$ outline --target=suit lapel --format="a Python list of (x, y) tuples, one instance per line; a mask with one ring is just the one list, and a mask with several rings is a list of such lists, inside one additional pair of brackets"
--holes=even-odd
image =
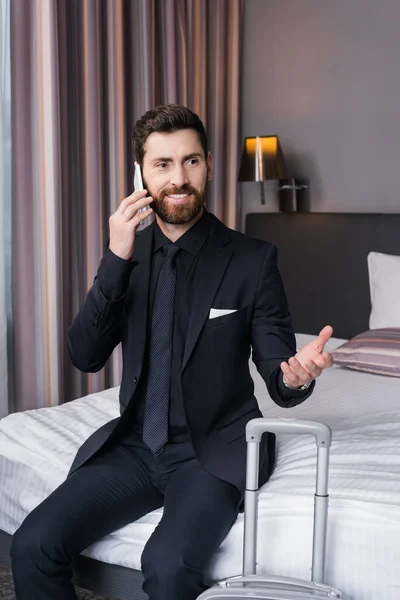
[(194, 299), (184, 352), (182, 367), (183, 372), (192, 353), (203, 326), (208, 317), (211, 306), (227, 267), (233, 252), (230, 243), (230, 236), (228, 228), (215, 217), (211, 215), (213, 220), (210, 235), (204, 252), (197, 269)]
[(134, 250), (132, 257), (133, 260), (139, 263), (133, 270), (131, 279), (132, 293), (133, 298), (131, 312), (132, 316), (129, 320), (129, 327), (131, 328), (130, 339), (134, 340), (131, 358), (133, 364), (138, 365), (140, 372), (142, 368), (147, 336), (148, 302), (148, 297), (150, 281), (153, 234), (154, 222), (136, 236)]

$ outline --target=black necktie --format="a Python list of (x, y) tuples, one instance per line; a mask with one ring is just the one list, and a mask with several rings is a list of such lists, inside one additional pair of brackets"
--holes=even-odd
[(159, 274), (152, 314), (149, 350), (148, 380), (146, 392), (143, 431), (142, 439), (155, 455), (160, 454), (168, 440), (168, 421), (170, 390), (174, 310), (176, 279), (175, 257), (180, 248), (171, 243), (163, 246), (165, 258)]

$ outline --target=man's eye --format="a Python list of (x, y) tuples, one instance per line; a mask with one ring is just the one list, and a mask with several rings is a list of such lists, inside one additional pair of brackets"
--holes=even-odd
[(189, 164), (193, 165), (197, 165), (199, 161), (198, 160), (197, 158), (192, 158), (194, 159), (190, 159), (189, 162), (188, 160)]
[(157, 166), (157, 168), (159, 168), (164, 169), (167, 165), (167, 163), (163, 162), (161, 164), (160, 162)]

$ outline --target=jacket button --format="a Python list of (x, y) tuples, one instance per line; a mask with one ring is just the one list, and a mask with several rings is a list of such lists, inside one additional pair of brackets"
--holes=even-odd
[(137, 385), (137, 378), (135, 377), (133, 381), (135, 385), (136, 383)]

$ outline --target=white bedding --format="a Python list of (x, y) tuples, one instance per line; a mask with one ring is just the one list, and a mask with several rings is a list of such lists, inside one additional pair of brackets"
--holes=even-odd
[[(253, 370), (258, 401), (264, 416), (287, 416), (318, 420), (329, 424), (333, 430), (330, 470), (330, 504), (327, 551), (326, 580), (357, 600), (398, 600), (400, 596), (400, 379), (345, 370), (335, 367), (322, 374), (312, 396), (304, 403), (287, 411), (276, 406), (269, 397), (260, 376)], [(99, 426), (118, 415), (118, 387), (57, 407), (34, 410), (10, 415), (0, 421), (0, 529), (12, 534), (27, 514), (54, 490), (64, 480), (79, 445)], [(278, 462), (272, 478), (261, 490), (259, 502), (259, 572), (308, 578), (311, 559), (311, 534), (315, 469), (315, 447), (313, 438), (306, 436), (280, 436), (278, 442)], [(84, 553), (101, 561), (139, 569), (141, 551), (163, 512), (157, 509), (138, 521), (122, 528), (88, 548)], [(212, 561), (208, 574), (215, 580), (241, 572), (243, 515), (241, 515)], [(299, 348), (313, 338), (300, 333), (297, 337)], [(343, 341), (337, 339), (330, 342), (330, 350)]]

